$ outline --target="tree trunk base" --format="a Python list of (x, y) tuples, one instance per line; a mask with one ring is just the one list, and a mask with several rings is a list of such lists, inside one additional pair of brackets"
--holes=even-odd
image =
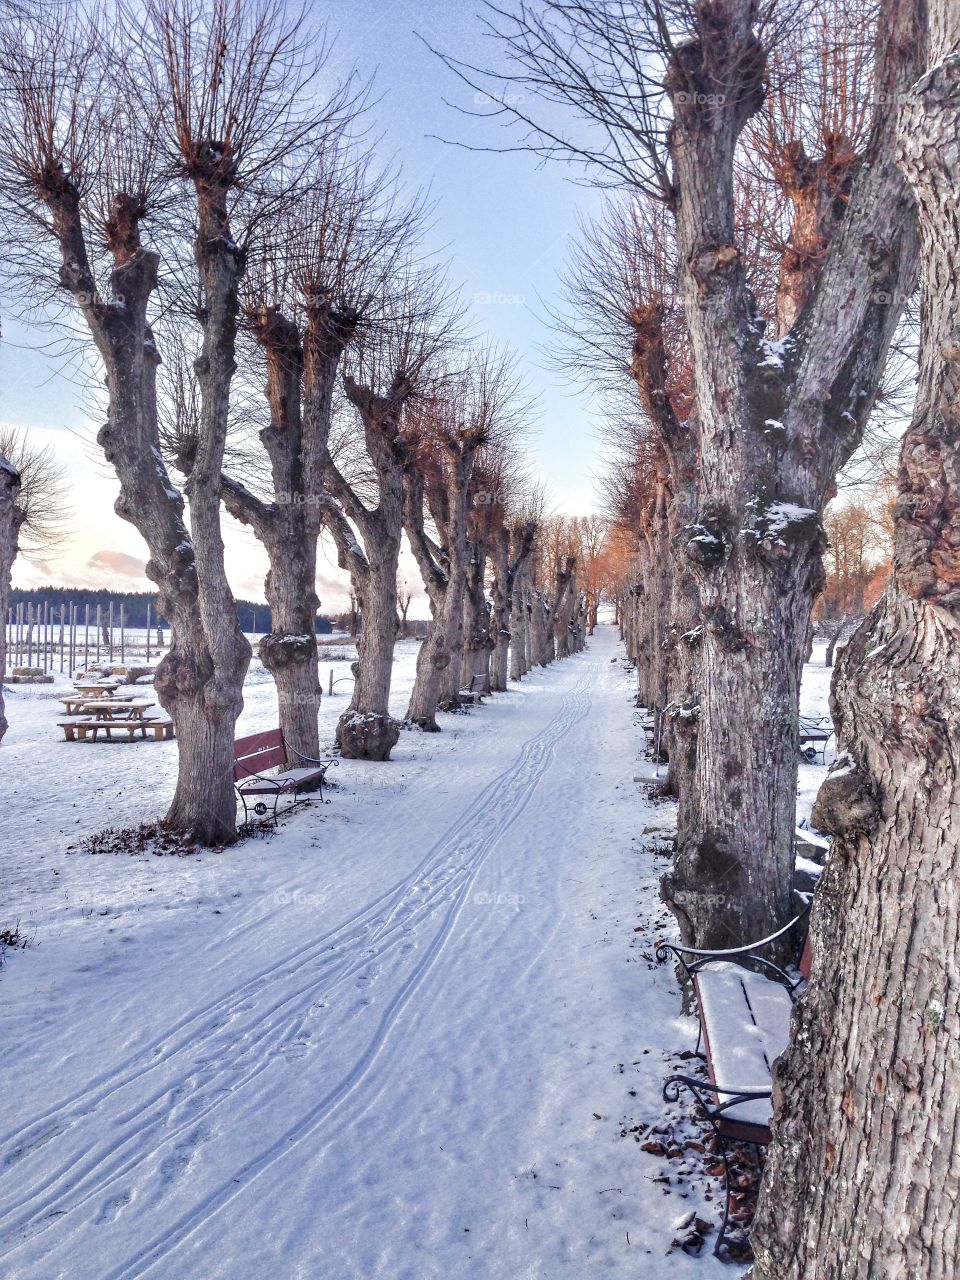
[(387, 761), (399, 738), (401, 729), (400, 723), (385, 713), (347, 710), (340, 719), (335, 736), (343, 758)]
[(442, 731), (440, 726), (436, 721), (434, 717), (424, 715), (420, 717), (414, 716), (408, 716), (405, 722), (409, 726), (418, 728), (424, 732), (433, 733), (438, 733)]

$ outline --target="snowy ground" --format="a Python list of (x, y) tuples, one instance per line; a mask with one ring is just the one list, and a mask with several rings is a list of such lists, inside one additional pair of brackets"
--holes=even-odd
[[(302, 808), (276, 834), (223, 853), (183, 858), (91, 856), (65, 848), (83, 834), (160, 813), (175, 765), (173, 744), (59, 744), (56, 687), (22, 689), (11, 696), (0, 766), (4, 802), (0, 925), (17, 921), (32, 945), (8, 954), (0, 979), (0, 1275), (11, 1280), (294, 1277), (306, 1280), (382, 1280), (730, 1277), (737, 1269), (670, 1249), (673, 1223), (692, 1209), (716, 1219), (698, 1184), (653, 1181), (663, 1170), (624, 1130), (663, 1119), (660, 1088), (675, 1052), (696, 1038), (668, 967), (652, 963), (653, 943), (671, 929), (656, 898), (663, 861), (643, 846), (642, 829), (659, 821), (638, 778), (650, 778), (612, 628), (600, 627), (586, 653), (535, 675), (466, 716), (446, 717), (443, 735), (404, 733), (390, 765), (341, 764), (330, 806)], [(241, 732), (276, 723), (270, 678), (253, 670)], [(416, 645), (404, 644), (396, 668), (396, 713), (406, 704)], [(804, 710), (816, 710), (829, 674), (810, 667)], [(823, 774), (823, 766), (804, 766), (800, 810)], [(324, 700), (326, 738), (347, 699)]]

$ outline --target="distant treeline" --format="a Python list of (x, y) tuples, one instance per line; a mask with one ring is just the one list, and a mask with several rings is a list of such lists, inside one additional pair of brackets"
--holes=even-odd
[[(78, 621), (83, 622), (87, 605), (89, 605), (91, 623), (95, 619), (97, 606), (101, 609), (101, 619), (105, 621), (112, 602), (114, 626), (119, 626), (121, 603), (123, 607), (123, 620), (126, 627), (145, 628), (147, 624), (147, 609), (149, 604), (151, 625), (167, 625), (165, 619), (156, 617), (156, 595), (151, 593), (118, 592), (100, 589), (41, 587), (29, 590), (13, 589), (10, 594), (10, 605), (14, 611), (18, 604), (32, 605), (35, 611), (47, 605), (57, 621), (61, 604), (68, 610), (71, 605), (76, 606)], [(247, 632), (265, 633), (271, 631), (271, 611), (266, 604), (237, 600), (237, 612), (242, 630)], [(332, 630), (331, 620), (319, 615), (316, 622), (316, 634), (329, 634)]]

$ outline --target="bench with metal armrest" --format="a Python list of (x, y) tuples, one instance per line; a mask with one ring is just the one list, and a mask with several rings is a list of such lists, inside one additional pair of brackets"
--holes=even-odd
[(710, 1080), (674, 1073), (663, 1085), (664, 1100), (676, 1102), (683, 1087), (690, 1091), (706, 1116), (715, 1135), (725, 1170), (725, 1209), (714, 1252), (720, 1255), (729, 1221), (732, 1188), (728, 1148), (730, 1142), (747, 1143), (758, 1149), (769, 1144), (772, 1109), (772, 1067), (789, 1042), (790, 1021), (795, 993), (809, 976), (810, 954), (808, 939), (805, 935), (794, 970), (785, 969), (762, 954), (763, 950), (796, 932), (809, 911), (809, 903), (801, 913), (780, 930), (757, 942), (730, 949), (700, 949), (664, 943), (657, 947), (657, 958), (662, 962), (672, 954), (691, 983), (697, 1000), (699, 1025), (696, 1053), (705, 1060)]
[(834, 734), (834, 727), (829, 716), (800, 716), (799, 721), (799, 739), (801, 754), (810, 762), (816, 759), (818, 754), (825, 763), (825, 754), (827, 745)]
[[(324, 758), (318, 759), (306, 756), (286, 743), (282, 731), (278, 728), (236, 740), (234, 747), (234, 779), (236, 792), (243, 805), (245, 822), (249, 816), (249, 807), (258, 816), (267, 815), (269, 807), (264, 797), (273, 801), (271, 817), (276, 824), (279, 800), (283, 796), (292, 796), (295, 805), (303, 792), (311, 792), (317, 787), (320, 803), (331, 803), (323, 800), (323, 785), (328, 768), (339, 765), (338, 750)], [(288, 758), (292, 755), (302, 762), (302, 767), (286, 768)], [(247, 803), (254, 797), (252, 807)], [(280, 770), (270, 774), (266, 770)]]

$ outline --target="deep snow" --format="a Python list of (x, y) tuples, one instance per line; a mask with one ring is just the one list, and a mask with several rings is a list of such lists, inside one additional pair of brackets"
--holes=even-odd
[[(222, 853), (180, 858), (94, 856), (65, 850), (79, 835), (156, 815), (171, 787), (174, 744), (60, 744), (55, 687), (21, 690), (9, 699), (10, 732), (0, 753), (4, 803), (0, 924), (17, 919), (32, 945), (8, 955), (0, 977), (0, 1275), (20, 1280), (257, 1277), (402, 1280), (729, 1276), (737, 1269), (669, 1250), (673, 1222), (692, 1208), (715, 1219), (699, 1190), (652, 1181), (661, 1169), (623, 1130), (664, 1116), (660, 1090), (672, 1054), (694, 1042), (670, 968), (652, 963), (653, 943), (672, 930), (656, 898), (662, 864), (640, 834), (662, 821), (637, 778), (650, 778), (613, 629), (600, 626), (586, 653), (542, 671), (465, 716), (445, 717), (443, 735), (404, 732), (390, 765), (341, 764), (330, 805), (302, 807), (275, 834)], [(275, 724), (273, 683), (254, 667), (240, 732)], [(413, 676), (415, 644), (400, 646), (394, 711), (402, 712)], [(829, 674), (811, 668), (804, 710), (817, 711)], [(346, 698), (324, 700), (323, 731), (328, 740)], [(824, 769), (803, 765), (800, 808)]]

